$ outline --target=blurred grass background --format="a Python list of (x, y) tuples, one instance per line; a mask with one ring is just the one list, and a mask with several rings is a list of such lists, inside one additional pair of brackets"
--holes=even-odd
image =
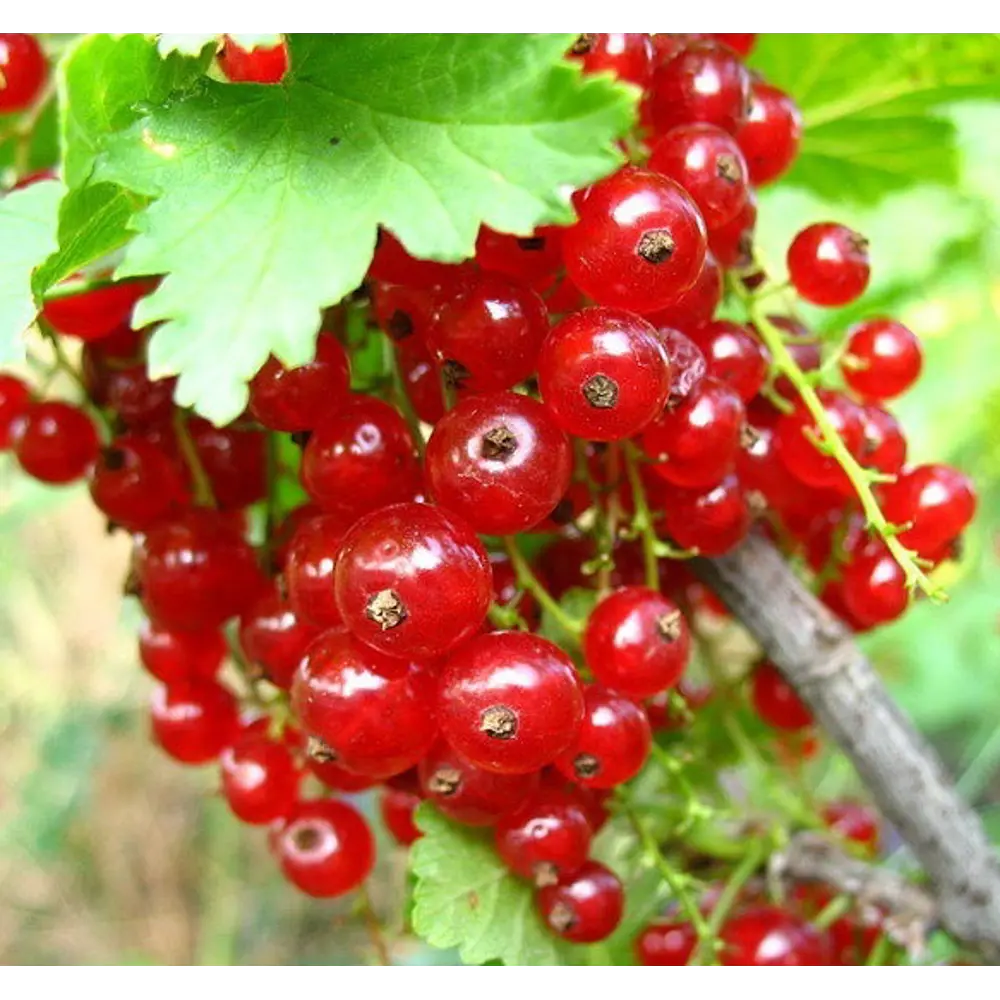
[[(129, 548), (123, 536), (108, 536), (82, 489), (46, 490), (16, 475), (6, 458), (0, 460), (0, 963), (357, 963), (370, 960), (370, 940), (357, 902), (321, 903), (300, 898), (277, 877), (262, 832), (239, 828), (217, 797), (212, 769), (182, 769), (158, 753), (148, 742), (144, 706), (151, 683), (135, 664), (136, 606), (119, 598)], [(875, 275), (862, 312), (892, 312), (925, 338), (925, 373), (918, 387), (895, 407), (909, 432), (912, 459), (953, 461), (975, 476), (982, 502), (961, 563), (943, 569), (952, 600), (941, 608), (921, 602), (902, 621), (864, 640), (900, 700), (939, 748), (1000, 839), (1000, 825), (990, 811), (1000, 767), (1000, 572), (997, 548), (1000, 507), (1000, 287), (1000, 104), (965, 104), (953, 111), (963, 155), (961, 182), (956, 188), (914, 187), (891, 196), (874, 209), (857, 210), (794, 190), (767, 191), (761, 199), (759, 240), (765, 259), (779, 263), (790, 236), (806, 223), (831, 218), (853, 224), (871, 238)], [(371, 901), (385, 921), (394, 961), (423, 963), (449, 959), (397, 935), (404, 864), (397, 851), (385, 846)], [(840, 326), (852, 313), (815, 319)]]

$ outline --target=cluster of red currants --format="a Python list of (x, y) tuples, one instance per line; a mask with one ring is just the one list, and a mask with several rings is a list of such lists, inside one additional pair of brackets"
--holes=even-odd
[[(412, 258), (390, 232), (382, 231), (360, 301), (392, 346), (393, 373), (380, 394), (352, 392), (342, 308), (332, 310), (311, 363), (292, 369), (271, 358), (253, 379), (245, 415), (219, 428), (173, 404), (173, 379), (151, 379), (144, 358), (150, 330), (131, 329), (131, 309), (154, 281), (106, 282), (50, 298), (39, 320), (49, 338), (79, 343), (84, 405), (41, 399), (15, 375), (0, 375), (0, 440), (28, 474), (50, 484), (84, 479), (108, 523), (132, 533), (136, 549), (128, 586), (149, 615), (139, 640), (142, 663), (161, 683), (152, 700), (153, 734), (166, 753), (186, 764), (220, 763), (224, 795), (240, 820), (271, 827), (273, 849), (288, 880), (312, 896), (336, 896), (358, 887), (374, 864), (373, 836), (355, 806), (330, 795), (381, 786), (382, 817), (400, 843), (419, 837), (412, 811), (424, 799), (457, 822), (494, 828), (498, 853), (513, 872), (535, 883), (539, 910), (554, 932), (573, 942), (593, 942), (608, 936), (622, 917), (623, 886), (589, 851), (610, 792), (640, 773), (657, 729), (677, 725), (664, 696), (680, 690), (690, 651), (689, 609), (713, 600), (671, 553), (721, 555), (740, 543), (754, 523), (807, 563), (826, 603), (857, 629), (867, 629), (901, 615), (908, 601), (905, 574), (881, 539), (868, 533), (852, 482), (793, 382), (777, 370), (760, 328), (716, 318), (728, 274), (736, 297), (752, 297), (762, 275), (751, 254), (757, 188), (790, 168), (799, 143), (799, 115), (790, 97), (751, 75), (743, 61), (756, 36), (582, 35), (569, 53), (588, 72), (610, 72), (644, 90), (631, 164), (574, 195), (577, 223), (520, 237), (482, 229), (473, 260), (454, 266)], [(883, 474), (878, 500), (904, 545), (932, 563), (946, 558), (973, 513), (975, 497), (965, 476), (941, 465), (906, 467), (903, 431), (882, 404), (910, 387), (921, 369), (920, 343), (901, 323), (877, 318), (853, 327), (838, 358), (843, 388), (818, 390), (827, 419), (858, 466)], [(800, 231), (787, 252), (790, 286), (809, 303), (837, 307), (860, 297), (870, 277), (866, 242), (846, 227), (823, 222)], [(820, 964), (829, 942), (797, 916), (750, 899), (722, 930), (733, 964), (773, 964), (762, 936), (782, 935), (785, 964)], [(774, 667), (764, 663), (752, 677), (752, 704), (777, 729), (803, 730), (812, 719)], [(289, 66), (286, 48), (245, 50), (229, 40), (218, 58), (231, 81), (279, 82)], [(791, 315), (765, 317), (805, 379), (834, 374), (817, 339)], [(309, 500), (274, 518), (274, 442), (284, 434), (302, 449), (296, 474)], [(682, 964), (697, 944), (690, 926), (676, 923), (645, 932), (639, 954), (648, 964)], [(24, 103), (41, 85), (16, 75), (31, 47), (6, 35), (5, 93)], [(574, 586), (597, 594), (585, 624), (560, 611), (558, 599)], [(563, 648), (537, 633), (542, 612), (554, 613), (576, 638)], [(512, 538), (526, 531), (550, 536), (530, 560)]]

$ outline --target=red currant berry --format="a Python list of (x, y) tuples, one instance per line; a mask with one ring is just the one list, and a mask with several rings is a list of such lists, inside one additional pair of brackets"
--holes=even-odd
[(541, 227), (530, 236), (522, 237), (496, 232), (484, 226), (480, 231), (476, 244), (476, 261), (483, 270), (503, 275), (512, 280), (540, 290), (549, 286), (562, 266), (561, 231), (558, 227)]
[(586, 787), (611, 789), (630, 780), (641, 770), (649, 754), (652, 739), (649, 721), (644, 709), (630, 699), (597, 685), (590, 685), (584, 691), (585, 717), (575, 742), (556, 761), (557, 768), (570, 779)]
[(332, 334), (321, 333), (318, 338), (314, 360), (298, 367), (286, 368), (272, 355), (250, 382), (249, 408), (254, 417), (265, 426), (275, 430), (293, 432), (313, 429), (327, 415), (348, 399), (350, 379), (348, 358), (344, 349)]
[(496, 826), (496, 845), (498, 854), (512, 872), (541, 886), (551, 885), (579, 870), (587, 861), (592, 833), (586, 813), (577, 799), (568, 793), (549, 788), (544, 788), (499, 819)]
[[(836, 458), (820, 450), (819, 443), (823, 440), (822, 433), (804, 403), (799, 402), (791, 413), (786, 414), (779, 420), (776, 430), (781, 457), (792, 475), (814, 489), (834, 489), (846, 495), (853, 494), (853, 487)], [(863, 453), (864, 425), (860, 408), (841, 393), (821, 389), (818, 394), (827, 416), (835, 431), (853, 455), (859, 456)]]
[(802, 730), (813, 723), (812, 713), (770, 661), (765, 661), (756, 668), (751, 679), (751, 698), (757, 714), (769, 725), (777, 729), (792, 731)]
[(220, 761), (222, 791), (233, 813), (243, 822), (258, 825), (285, 818), (292, 810), (298, 797), (299, 775), (289, 749), (284, 743), (275, 741), (262, 734), (252, 733), (242, 735), (221, 752)]
[(723, 268), (748, 268), (753, 262), (754, 233), (757, 217), (757, 207), (756, 198), (751, 188), (744, 206), (731, 222), (712, 231), (709, 235), (709, 244), (710, 250)]
[(931, 556), (957, 538), (972, 520), (976, 506), (976, 493), (969, 478), (957, 470), (942, 464), (928, 464), (903, 471), (896, 481), (883, 487), (882, 508), (887, 520), (896, 525), (911, 525), (898, 536), (902, 544), (917, 551), (920, 556)]
[(225, 34), (222, 48), (218, 54), (218, 64), (222, 72), (230, 82), (241, 83), (274, 84), (281, 81), (288, 69), (288, 51), (285, 43), (281, 42), (273, 46), (261, 46), (245, 48), (234, 41), (231, 36)]
[(91, 472), (90, 493), (95, 504), (112, 524), (120, 525), (131, 531), (145, 530), (166, 516), (183, 501), (185, 490), (181, 474), (175, 463), (157, 446), (132, 433), (118, 438), (109, 446), (101, 450)]
[(870, 270), (867, 239), (845, 226), (834, 223), (818, 223), (805, 228), (796, 235), (787, 252), (787, 265), (790, 279), (797, 293), (807, 301), (819, 306), (842, 306), (854, 301), (862, 294), (868, 285)]
[(519, 774), (500, 774), (478, 768), (440, 741), (417, 766), (422, 794), (448, 817), (463, 824), (473, 826), (491, 826), (503, 815), (522, 803), (536, 792), (539, 782), (538, 772)]
[(387, 787), (382, 790), (379, 803), (381, 816), (387, 829), (394, 839), (402, 846), (409, 846), (422, 836), (422, 832), (414, 821), (414, 814), (417, 807), (423, 800), (418, 793), (410, 790)]
[(654, 49), (649, 33), (610, 34), (581, 34), (571, 47), (567, 56), (581, 62), (585, 74), (609, 72), (619, 79), (634, 84), (639, 87), (645, 87), (650, 81), (654, 65)]
[(669, 923), (655, 923), (646, 928), (637, 939), (635, 949), (639, 964), (645, 966), (682, 966), (687, 965), (698, 944), (698, 936), (692, 925), (685, 922), (671, 922)]
[(544, 638), (522, 632), (496, 632), (475, 637), (452, 653), (442, 667), (438, 708), (442, 733), (452, 747), (478, 767), (502, 773), (527, 773), (554, 761), (575, 740), (584, 716), (584, 699), (572, 661), (562, 650)]
[(706, 359), (708, 375), (729, 385), (745, 403), (749, 403), (758, 393), (766, 380), (770, 359), (767, 349), (749, 328), (727, 321), (714, 321), (697, 328), (691, 333), (691, 337)]
[(675, 603), (660, 593), (643, 586), (622, 587), (602, 600), (591, 613), (583, 638), (583, 647), (587, 663), (598, 682), (633, 698), (646, 698), (677, 684), (686, 668), (690, 653), (691, 640), (687, 622)]
[(712, 34), (707, 36), (727, 46), (742, 57), (749, 55), (755, 45), (758, 35), (756, 34)]
[(677, 126), (698, 122), (714, 125), (732, 134), (746, 121), (750, 100), (750, 75), (737, 54), (728, 47), (709, 40), (696, 40), (681, 48), (673, 57), (661, 62), (654, 74), (647, 99), (646, 112), (656, 132), (662, 133)]
[(1, 33), (0, 39), (0, 113), (5, 114), (23, 111), (29, 107), (38, 95), (43, 85), (47, 71), (46, 59), (36, 38), (32, 34)]
[(438, 423), (427, 444), (425, 469), (431, 494), (440, 505), (462, 516), (477, 532), (498, 535), (512, 534), (530, 529), (544, 519), (559, 502), (569, 487), (574, 459), (569, 440), (542, 404), (522, 394), (503, 392), (464, 399)]
[(424, 342), (414, 338), (397, 344), (395, 349), (401, 378), (407, 394), (419, 419), (427, 424), (436, 424), (445, 413), (441, 373)]
[(358, 395), (350, 398), (346, 405), (322, 421), (313, 431), (304, 450), (301, 472), (302, 483), (311, 497), (325, 510), (353, 518), (412, 496), (415, 468), (413, 442), (402, 416), (388, 404), (374, 397)]
[(816, 930), (793, 914), (774, 906), (759, 905), (747, 909), (729, 919), (722, 928), (720, 935), (723, 947), (719, 957), (724, 966), (802, 966), (830, 964), (831, 954), (828, 936)]
[(707, 246), (705, 225), (694, 201), (676, 182), (655, 172), (628, 166), (585, 190), (578, 199), (579, 221), (563, 234), (563, 250), (567, 270), (574, 283), (599, 304), (648, 314), (667, 307), (695, 283), (703, 265)]
[(880, 839), (880, 826), (878, 818), (870, 808), (860, 803), (848, 802), (829, 803), (822, 810), (823, 820), (832, 831), (845, 839), (863, 848), (865, 852), (873, 856), (877, 853)]
[(424, 504), (400, 504), (377, 511), (358, 522), (345, 537), (335, 569), (336, 599), (345, 624), (363, 642), (392, 656), (426, 658), (440, 655), (475, 633), (482, 625), (492, 597), (492, 577), (487, 554), (473, 531), (453, 514)]
[(711, 557), (725, 554), (745, 538), (750, 528), (752, 517), (747, 498), (736, 475), (727, 475), (719, 484), (705, 491), (688, 489), (664, 483), (659, 492), (664, 512), (664, 525), (671, 538), (683, 548), (696, 550), (702, 555)]
[(123, 423), (130, 428), (139, 429), (167, 422), (170, 418), (174, 408), (173, 397), (176, 379), (172, 377), (158, 380), (151, 379), (144, 362), (122, 368), (113, 368), (106, 372), (103, 386), (106, 405), (114, 410)]
[(658, 328), (676, 328), (690, 330), (710, 321), (722, 299), (723, 289), (722, 272), (714, 255), (709, 251), (706, 255), (704, 263), (698, 277), (693, 285), (679, 296), (671, 306), (648, 316), (649, 321)]
[(896, 418), (886, 410), (874, 404), (868, 404), (861, 408), (863, 427), (863, 436), (859, 459), (863, 465), (889, 475), (894, 475), (900, 472), (905, 463), (907, 452), (907, 443), (900, 424)]
[(897, 322), (887, 319), (876, 319), (859, 323), (850, 330), (846, 355), (841, 364), (844, 380), (851, 389), (864, 399), (879, 401), (896, 397), (910, 388), (919, 376), (922, 366), (922, 353), (919, 340), (908, 328)]
[(0, 452), (10, 447), (10, 434), (13, 423), (24, 415), (31, 405), (31, 394), (27, 385), (19, 378), (13, 375), (5, 373), (0, 373)]
[(153, 527), (137, 550), (136, 573), (139, 595), (150, 617), (162, 627), (179, 630), (200, 630), (214, 628), (243, 611), (261, 592), (263, 581), (253, 549), (225, 517), (214, 511), (196, 509)]
[[(324, 755), (324, 759), (319, 760), (314, 757), (307, 757), (306, 764), (309, 771), (328, 789), (339, 792), (352, 793), (366, 790), (371, 788), (377, 783), (377, 779), (366, 775), (360, 775), (348, 770), (332, 759)], [(322, 752), (322, 748), (314, 745), (314, 752), (318, 751)]]
[(909, 592), (904, 571), (883, 543), (868, 546), (860, 553), (851, 557), (842, 568), (840, 595), (853, 620), (867, 629), (895, 620), (904, 613), (909, 603)]
[(199, 417), (188, 420), (189, 431), (200, 461), (210, 483), (213, 496), (219, 508), (223, 510), (241, 509), (263, 499), (267, 492), (266, 436), (258, 430), (233, 425), (217, 427)]
[(731, 135), (715, 126), (703, 124), (689, 124), (673, 128), (654, 144), (648, 165), (650, 169), (671, 178), (683, 187), (695, 202), (709, 231), (718, 229), (733, 221), (746, 204), (749, 182), (748, 169), (738, 145)]
[(570, 434), (594, 440), (621, 440), (639, 431), (661, 411), (669, 393), (671, 372), (666, 352), (654, 328), (639, 317), (619, 310), (592, 308), (568, 316), (555, 326), (544, 343), (538, 362), (539, 385), (544, 402), (562, 428)]
[(736, 139), (746, 159), (751, 182), (758, 187), (774, 181), (787, 171), (795, 159), (798, 152), (802, 128), (801, 115), (797, 105), (786, 93), (760, 80), (755, 80), (751, 87), (750, 110), (746, 121), (736, 133)]
[(215, 759), (234, 737), (238, 726), (237, 705), (232, 695), (225, 689), (212, 681), (191, 679), (169, 686), (158, 685), (154, 690), (151, 702), (151, 719), (153, 735), (156, 741), (169, 756), (184, 764), (203, 764)]
[(279, 688), (289, 690), (297, 666), (307, 648), (318, 633), (314, 625), (299, 620), (289, 601), (273, 585), (241, 615), (239, 633), (240, 645), (247, 658), (263, 671), (265, 677)]
[(373, 260), (368, 273), (370, 278), (381, 282), (423, 288), (438, 286), (446, 287), (475, 273), (474, 265), (470, 261), (457, 265), (419, 259), (410, 255), (396, 237), (387, 229), (379, 229)]
[(58, 401), (44, 401), (30, 404), (14, 423), (10, 431), (14, 454), (24, 472), (36, 479), (49, 484), (65, 484), (81, 478), (98, 457), (99, 443), (97, 432), (90, 417), (76, 406)]
[(668, 409), (676, 408), (698, 388), (707, 371), (706, 360), (701, 350), (689, 337), (677, 330), (662, 326), (657, 332), (669, 359), (671, 371), (671, 385), (666, 405)]
[(137, 302), (155, 287), (155, 282), (142, 280), (105, 285), (83, 292), (49, 300), (43, 307), (42, 317), (60, 333), (74, 336), (86, 342), (93, 342), (114, 334), (121, 327), (130, 323), (133, 310)]
[(139, 651), (141, 662), (151, 675), (165, 684), (172, 685), (192, 679), (212, 680), (218, 672), (228, 652), (224, 636), (219, 630), (191, 631), (175, 631), (164, 628), (144, 619), (139, 632)]
[(276, 851), (284, 876), (300, 890), (313, 897), (326, 898), (341, 896), (358, 888), (371, 872), (375, 857), (375, 844), (367, 823), (358, 811), (346, 803), (329, 799), (299, 802), (276, 838)]
[(327, 628), (343, 623), (336, 603), (334, 587), (335, 562), (345, 534), (344, 521), (336, 515), (321, 515), (305, 522), (296, 529), (290, 541), (284, 574), (290, 604), (297, 618), (319, 628)]
[(606, 939), (620, 923), (624, 906), (624, 894), (620, 880), (612, 871), (600, 863), (591, 861), (587, 863), (575, 873), (537, 891), (536, 902), (543, 919), (548, 927), (562, 938), (575, 943), (592, 943)]

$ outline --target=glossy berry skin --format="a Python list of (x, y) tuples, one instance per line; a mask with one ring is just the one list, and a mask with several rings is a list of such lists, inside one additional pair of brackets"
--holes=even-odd
[(162, 449), (137, 435), (127, 434), (113, 440), (111, 445), (101, 450), (91, 472), (89, 487), (95, 506), (113, 523), (134, 531), (144, 530), (166, 516), (183, 501), (184, 485), (179, 468)]
[(219, 508), (223, 510), (240, 509), (262, 500), (267, 492), (267, 474), (266, 441), (264, 434), (257, 429), (232, 425), (216, 427), (206, 420), (194, 417), (188, 421), (189, 432), (201, 463), (211, 485), (213, 495)]
[(772, 663), (765, 661), (756, 668), (751, 679), (751, 698), (754, 708), (763, 721), (777, 729), (789, 731), (801, 730), (812, 724), (813, 719), (810, 711)]
[(253, 549), (223, 515), (207, 509), (193, 509), (178, 517), (155, 525), (137, 549), (135, 569), (139, 594), (148, 614), (159, 626), (176, 630), (202, 630), (216, 628), (248, 607), (262, 590), (263, 582)]
[(795, 101), (782, 91), (760, 80), (755, 80), (751, 87), (750, 109), (746, 121), (734, 134), (746, 160), (751, 182), (757, 187), (775, 181), (788, 170), (798, 153), (802, 129), (801, 115)]
[(243, 734), (222, 751), (219, 759), (222, 791), (232, 812), (243, 822), (256, 825), (267, 824), (285, 817), (292, 811), (298, 795), (299, 775), (288, 747), (283, 743), (271, 739), (265, 734), (251, 732)]
[(829, 965), (831, 960), (830, 944), (826, 935), (816, 930), (798, 916), (776, 906), (757, 905), (729, 918), (722, 928), (720, 935), (723, 947), (720, 953), (721, 964), (727, 966), (790, 966)]
[(847, 354), (841, 364), (844, 379), (848, 386), (863, 399), (878, 401), (890, 399), (900, 395), (912, 386), (919, 376), (922, 368), (922, 352), (919, 340), (906, 326), (889, 319), (874, 319), (857, 324), (848, 333)]
[(379, 510), (358, 522), (345, 537), (335, 571), (336, 600), (347, 629), (368, 645), (389, 655), (427, 659), (442, 654), (475, 633), (483, 623), (492, 597), (492, 576), (487, 555), (473, 531), (457, 517), (436, 507), (420, 504), (401, 504)]
[(495, 832), (497, 853), (512, 872), (541, 886), (552, 884), (580, 869), (588, 859), (592, 832), (586, 813), (577, 799), (568, 793), (549, 788), (544, 788), (505, 815), (497, 823)]
[(543, 346), (538, 363), (539, 384), (543, 401), (559, 425), (568, 433), (591, 440), (608, 441), (629, 437), (643, 428), (661, 411), (670, 390), (670, 368), (666, 352), (654, 328), (638, 316), (616, 309), (592, 308), (567, 316), (552, 329)]
[(247, 659), (260, 668), (266, 678), (282, 690), (289, 690), (296, 669), (308, 646), (317, 635), (316, 627), (299, 619), (287, 598), (282, 595), (276, 586), (271, 586), (268, 591), (258, 598), (240, 617), (239, 633), (240, 645)]
[(501, 774), (476, 767), (440, 740), (419, 764), (418, 775), (423, 796), (449, 818), (468, 826), (492, 826), (502, 816), (518, 806), (535, 793), (539, 785), (538, 771), (519, 774)]
[(572, 450), (567, 436), (540, 402), (511, 391), (464, 399), (438, 422), (427, 444), (425, 466), (428, 487), (437, 504), (463, 517), (478, 533), (505, 535), (524, 531), (538, 524), (552, 511), (569, 488), (573, 464)]
[(918, 555), (930, 557), (958, 537), (971, 521), (976, 509), (976, 495), (971, 480), (961, 472), (943, 464), (927, 464), (903, 471), (896, 481), (882, 487), (881, 504), (886, 518), (895, 525), (913, 524), (897, 536), (902, 544), (917, 551)]
[(664, 511), (664, 526), (667, 533), (682, 548), (696, 550), (702, 555), (713, 556), (725, 554), (745, 538), (750, 528), (752, 518), (746, 495), (737, 477), (731, 474), (724, 477), (717, 485), (706, 490), (687, 489), (666, 484), (659, 492)]
[(644, 709), (632, 700), (598, 685), (590, 685), (584, 690), (585, 717), (576, 739), (572, 746), (555, 761), (558, 769), (570, 779), (588, 788), (611, 789), (633, 778), (642, 768), (649, 754), (652, 739), (649, 721)]
[(324, 759), (320, 760), (307, 756), (306, 765), (309, 771), (327, 788), (334, 791), (349, 793), (363, 791), (373, 787), (377, 783), (377, 779), (366, 775), (360, 775), (343, 767), (336, 760), (328, 759), (325, 754)]
[(395, 349), (401, 380), (419, 420), (433, 425), (442, 417), (445, 411), (440, 370), (424, 342), (415, 338), (411, 338), (396, 345)]
[(451, 746), (479, 768), (506, 774), (528, 773), (552, 762), (572, 744), (584, 719), (584, 700), (574, 666), (566, 654), (547, 639), (523, 632), (495, 632), (475, 637), (453, 652), (441, 668), (438, 711), (442, 734)]
[(183, 631), (166, 629), (148, 620), (144, 620), (139, 630), (139, 653), (142, 664), (151, 675), (165, 684), (170, 685), (193, 679), (212, 680), (218, 672), (228, 652), (224, 635), (219, 630)]
[(47, 62), (38, 41), (32, 34), (0, 33), (0, 77), (3, 81), (0, 91), (0, 114), (20, 112), (30, 106), (43, 86), (47, 70)]
[(766, 379), (770, 362), (769, 354), (765, 346), (748, 328), (728, 321), (721, 320), (709, 322), (692, 331), (691, 338), (701, 350), (706, 360), (708, 375), (730, 386), (739, 396), (744, 403), (748, 403), (758, 394)]
[(237, 706), (234, 698), (227, 690), (212, 681), (191, 679), (168, 686), (158, 685), (154, 690), (151, 701), (151, 722), (154, 739), (169, 756), (181, 763), (195, 765), (213, 761), (236, 735), (238, 724)]
[(361, 643), (344, 630), (329, 630), (313, 642), (302, 657), (292, 685), (292, 705), (304, 731), (322, 741), (344, 768), (370, 777), (384, 778), (412, 768), (428, 752), (438, 733), (435, 718), (436, 679), (427, 668), (419, 664), (383, 655)]
[(31, 404), (11, 427), (12, 450), (22, 470), (37, 480), (51, 484), (64, 484), (82, 478), (98, 456), (99, 441), (96, 429), (90, 417), (78, 407), (59, 401), (44, 401)]
[(10, 433), (13, 423), (19, 418), (25, 414), (31, 404), (31, 394), (29, 388), (19, 377), (6, 373), (0, 373), (0, 452), (10, 447)]
[(698, 40), (685, 46), (674, 56), (661, 63), (654, 74), (647, 100), (645, 111), (655, 131), (660, 134), (678, 126), (695, 122), (711, 124), (733, 135), (746, 120), (749, 107), (751, 77), (748, 71), (736, 53), (728, 47), (709, 40)]
[(70, 335), (86, 342), (98, 341), (115, 333), (121, 326), (129, 324), (135, 304), (155, 286), (151, 281), (132, 281), (105, 285), (80, 293), (50, 300), (43, 306), (42, 317), (60, 333)]
[(225, 35), (223, 46), (218, 55), (219, 68), (230, 82), (240, 82), (264, 84), (274, 84), (280, 82), (288, 68), (288, 51), (284, 42), (268, 47), (260, 46), (248, 49), (237, 44), (230, 36)]
[(459, 392), (479, 393), (507, 389), (529, 377), (534, 371), (539, 350), (548, 330), (548, 315), (543, 301), (535, 292), (500, 275), (485, 273), (461, 283), (444, 301), (431, 328), (428, 343), (438, 362), (445, 380)]
[(710, 251), (724, 268), (743, 268), (751, 265), (753, 258), (753, 245), (757, 214), (756, 197), (751, 188), (745, 205), (733, 220), (725, 225), (714, 230), (709, 235), (709, 243)]
[(318, 628), (327, 628), (341, 624), (342, 620), (335, 596), (334, 581), (336, 561), (346, 530), (343, 519), (336, 515), (322, 515), (308, 520), (296, 529), (289, 543), (284, 575), (289, 601), (297, 618)]
[(446, 287), (474, 274), (475, 269), (470, 261), (457, 265), (419, 259), (409, 254), (400, 241), (389, 230), (379, 228), (374, 255), (368, 272), (369, 278), (384, 282), (411, 287), (428, 289), (438, 286)]
[[(813, 418), (803, 403), (799, 402), (791, 413), (783, 415), (778, 422), (776, 429), (781, 457), (789, 471), (802, 482), (815, 489), (834, 489), (849, 496), (854, 490), (836, 458), (821, 451), (814, 442), (823, 438)], [(828, 417), (835, 430), (851, 453), (856, 456), (862, 454), (864, 441), (864, 425), (860, 408), (841, 394), (821, 389), (818, 394)]]
[(622, 80), (644, 88), (649, 82), (654, 68), (654, 48), (649, 35), (645, 33), (608, 33), (604, 34), (581, 34), (569, 51), (568, 58), (580, 61), (583, 67), (583, 72), (589, 74), (603, 72), (610, 73)]
[(318, 336), (314, 360), (300, 366), (287, 368), (272, 355), (250, 382), (249, 408), (254, 417), (265, 426), (278, 431), (292, 432), (310, 430), (319, 424), (324, 416), (336, 410), (339, 404), (348, 400), (350, 377), (348, 358), (344, 349), (332, 334), (322, 333)]
[(620, 881), (616, 875), (602, 864), (592, 861), (587, 863), (575, 873), (560, 880), (557, 884), (543, 887), (536, 892), (536, 904), (546, 925), (555, 933), (566, 940), (576, 943), (592, 943), (606, 939), (620, 923), (624, 906), (624, 892)]
[(685, 922), (672, 922), (670, 923), (655, 923), (646, 928), (636, 940), (635, 951), (639, 964), (645, 966), (682, 966), (687, 965), (698, 944), (697, 934), (692, 925)]
[(702, 268), (694, 284), (677, 298), (672, 305), (646, 317), (657, 328), (677, 328), (683, 330), (691, 330), (711, 320), (722, 299), (723, 287), (722, 272), (714, 255), (709, 251), (706, 255)]
[(750, 54), (754, 47), (758, 36), (757, 34), (711, 34), (709, 37), (721, 43), (726, 45), (739, 55), (745, 57)]
[(371, 872), (375, 858), (375, 843), (366, 821), (356, 809), (344, 802), (328, 799), (299, 802), (276, 838), (275, 851), (285, 877), (294, 885), (309, 896), (320, 898), (331, 898), (344, 895), (359, 887)]
[(403, 846), (410, 846), (423, 834), (414, 821), (414, 813), (418, 805), (423, 801), (421, 796), (415, 792), (404, 789), (399, 789), (389, 786), (382, 789), (379, 801), (380, 814), (387, 829), (397, 843)]
[(695, 283), (703, 265), (707, 244), (705, 224), (693, 199), (675, 181), (649, 170), (629, 166), (587, 188), (577, 200), (579, 221), (563, 234), (563, 252), (567, 271), (574, 284), (601, 305), (645, 314), (666, 308)]
[(900, 424), (896, 418), (886, 410), (874, 404), (868, 404), (861, 408), (863, 430), (861, 447), (858, 457), (861, 464), (887, 474), (895, 475), (900, 472), (905, 463), (907, 452), (907, 442)]
[(306, 491), (325, 510), (353, 518), (412, 496), (415, 467), (413, 442), (404, 420), (394, 408), (381, 400), (370, 396), (356, 395), (335, 413), (327, 417), (313, 431), (304, 450), (300, 476)]
[(591, 613), (583, 638), (585, 659), (595, 678), (601, 683), (632, 698), (647, 698), (676, 685), (683, 674), (690, 656), (691, 640), (688, 625), (676, 604), (668, 597), (644, 586), (621, 587), (602, 600)]
[(640, 445), (652, 463), (650, 470), (673, 485), (691, 488), (707, 488), (719, 482), (733, 467), (740, 445), (745, 413), (741, 400), (732, 388), (713, 378), (704, 378), (682, 403), (666, 410), (644, 430)]
[(843, 566), (841, 572), (840, 591), (841, 597), (854, 622), (865, 628), (871, 628), (895, 620), (904, 613), (909, 604), (909, 593), (904, 572), (896, 560), (883, 544), (870, 544), (849, 559)]
[(176, 378), (152, 380), (144, 362), (126, 367), (114, 367), (106, 373), (104, 381), (104, 393), (106, 405), (113, 410), (122, 422), (131, 429), (143, 429), (152, 425), (163, 424), (169, 420), (173, 410), (173, 394), (176, 383)]
[(802, 230), (794, 238), (787, 252), (787, 265), (790, 279), (796, 291), (801, 297), (815, 305), (828, 307), (843, 306), (857, 299), (866, 289), (870, 274), (868, 243), (864, 237), (845, 226), (835, 223), (817, 223)]
[(678, 330), (667, 327), (660, 327), (657, 332), (669, 359), (671, 370), (671, 384), (666, 406), (670, 409), (675, 408), (696, 391), (707, 372), (707, 364), (701, 349), (686, 335)]
[(484, 271), (493, 272), (540, 291), (549, 286), (562, 265), (561, 242), (561, 230), (557, 227), (541, 227), (529, 236), (519, 237), (505, 233), (499, 233), (484, 226), (480, 231), (476, 244), (476, 261)]
[(706, 123), (676, 126), (660, 138), (653, 147), (648, 164), (649, 169), (671, 178), (684, 188), (696, 204), (709, 231), (717, 229), (732, 221), (744, 206), (748, 196), (749, 174), (742, 152), (733, 137), (721, 129)]

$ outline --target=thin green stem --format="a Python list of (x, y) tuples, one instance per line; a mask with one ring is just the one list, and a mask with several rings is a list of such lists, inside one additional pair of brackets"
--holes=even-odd
[(658, 537), (654, 527), (646, 493), (641, 477), (635, 446), (627, 441), (624, 446), (625, 467), (632, 493), (634, 509), (633, 528), (640, 535), (643, 556), (645, 584), (655, 590), (659, 590), (659, 566), (657, 550)]
[(853, 905), (850, 897), (845, 895), (838, 895), (831, 900), (820, 912), (812, 922), (815, 927), (820, 930), (826, 930), (835, 922), (849, 913)]
[(217, 504), (211, 484), (190, 434), (187, 424), (187, 417), (184, 410), (177, 408), (174, 415), (174, 426), (181, 455), (190, 471), (194, 488), (194, 499), (199, 506), (217, 507)]
[(405, 385), (399, 363), (397, 351), (387, 336), (384, 340), (385, 363), (390, 373), (393, 394), (397, 407), (404, 418), (411, 433), (418, 455), (422, 460), (425, 449), (425, 444), (422, 426)]
[(620, 466), (621, 462), (620, 450), (617, 443), (612, 443), (608, 447), (605, 457), (605, 469), (608, 486), (606, 497), (604, 530), (599, 554), (600, 562), (596, 583), (598, 591), (603, 595), (611, 590), (611, 574), (614, 567), (614, 552), (621, 512), (619, 493)]
[(519, 549), (513, 537), (507, 535), (504, 539), (504, 546), (515, 572), (519, 587), (532, 595), (541, 607), (568, 633), (575, 636), (583, 631), (583, 622), (569, 616), (539, 580)]

